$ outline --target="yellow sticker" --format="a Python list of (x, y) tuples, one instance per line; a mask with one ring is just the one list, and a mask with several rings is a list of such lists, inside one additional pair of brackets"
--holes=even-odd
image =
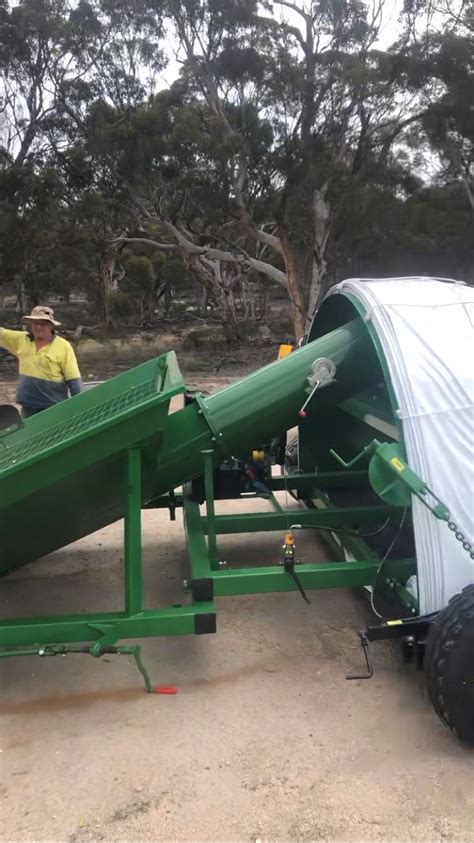
[(399, 619), (397, 620), (386, 621), (386, 625), (389, 626), (397, 625), (401, 625), (403, 622), (403, 621)]
[(278, 359), (281, 359), (289, 355), (293, 350), (293, 345), (287, 344), (283, 344), (279, 346)]
[(400, 472), (404, 471), (405, 467), (406, 467), (404, 463), (399, 459), (397, 457), (393, 457), (390, 461), (391, 465), (398, 471)]

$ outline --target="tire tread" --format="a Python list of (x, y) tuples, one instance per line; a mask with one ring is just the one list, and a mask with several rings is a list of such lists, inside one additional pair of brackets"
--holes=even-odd
[[(450, 656), (462, 636), (467, 624), (474, 624), (474, 583), (467, 586), (458, 594), (452, 597), (448, 604), (438, 615), (429, 633), (426, 645), (425, 656), (425, 670), (428, 693), (433, 706), (440, 719), (463, 741), (474, 742), (474, 712), (467, 707), (465, 713), (453, 712), (453, 708), (449, 703), (448, 671)], [(474, 663), (474, 651), (472, 657)]]

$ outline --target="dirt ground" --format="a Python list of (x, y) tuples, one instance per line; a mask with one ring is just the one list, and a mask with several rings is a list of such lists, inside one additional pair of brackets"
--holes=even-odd
[[(26, 657), (0, 661), (2, 696), (0, 704), (0, 839), (6, 841), (108, 841), (421, 840), (474, 840), (474, 753), (462, 747), (434, 715), (425, 693), (422, 675), (402, 663), (397, 651), (383, 644), (374, 651), (376, 675), (370, 682), (344, 680), (346, 671), (363, 668), (356, 632), (371, 619), (362, 597), (345, 590), (312, 592), (309, 606), (295, 593), (218, 599), (217, 635), (145, 640), (141, 652), (155, 684), (177, 686), (176, 696), (146, 695), (131, 659), (112, 655), (97, 661), (82, 655), (52, 658)], [(3, 616), (120, 609), (123, 525), (118, 523), (6, 578), (0, 588), (0, 603)], [(147, 605), (166, 605), (183, 601), (182, 581), (187, 575), (187, 558), (180, 514), (172, 524), (166, 512), (143, 512)], [(230, 565), (273, 564), (280, 554), (280, 534), (221, 537), (219, 554)], [(327, 550), (311, 535), (298, 541), (298, 557), (303, 561), (327, 559)], [(236, 373), (208, 371), (194, 382), (211, 389), (232, 379)], [(12, 398), (13, 379), (7, 374), (0, 392), (3, 400)], [(251, 508), (239, 501), (233, 511)], [(269, 506), (261, 500), (252, 508)]]

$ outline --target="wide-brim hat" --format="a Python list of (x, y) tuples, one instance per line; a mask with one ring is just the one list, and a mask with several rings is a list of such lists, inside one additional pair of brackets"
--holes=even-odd
[(52, 308), (45, 306), (35, 306), (32, 311), (30, 315), (22, 316), (23, 321), (49, 321), (53, 326), (58, 327), (62, 324), (54, 319), (54, 312)]

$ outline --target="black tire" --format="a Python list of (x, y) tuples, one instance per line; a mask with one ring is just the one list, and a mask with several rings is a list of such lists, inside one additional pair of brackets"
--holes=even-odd
[(436, 712), (441, 719), (456, 735), (460, 741), (474, 744), (474, 583), (464, 588), (462, 592), (452, 598), (446, 608), (439, 613), (431, 628), (426, 642), (425, 661), (426, 680), (430, 698)]

